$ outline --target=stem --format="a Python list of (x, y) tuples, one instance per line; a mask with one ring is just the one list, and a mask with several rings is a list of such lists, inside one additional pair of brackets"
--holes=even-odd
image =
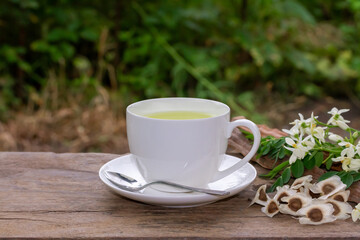
[(276, 176), (276, 174), (289, 165), (289, 160), (288, 160), (286, 161), (285, 161), (280, 164), (271, 170), (268, 174), (264, 175), (260, 175), (260, 176), (265, 177), (269, 177), (271, 179)]
[(318, 152), (318, 150), (328, 152), (334, 154), (343, 152), (342, 151), (342, 149), (337, 150), (329, 149), (322, 147), (314, 147), (313, 150), (317, 150)]
[(321, 145), (321, 144), (317, 138), (315, 137), (314, 136), (315, 142), (316, 140), (317, 145)]
[(325, 126), (329, 128), (330, 128), (339, 127), (337, 126), (326, 124), (321, 122), (315, 118), (316, 123), (320, 125)]
[(334, 154), (332, 153), (330, 154), (329, 155), (325, 160), (323, 160), (322, 164), (325, 164), (328, 160), (334, 156)]
[(349, 139), (351, 144), (354, 144), (354, 140), (353, 136), (352, 131), (349, 127), (348, 129), (349, 135), (350, 139)]
[(360, 131), (350, 127), (347, 129), (349, 130), (360, 133)]

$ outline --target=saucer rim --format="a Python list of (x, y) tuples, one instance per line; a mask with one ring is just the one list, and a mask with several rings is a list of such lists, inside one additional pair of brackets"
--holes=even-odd
[[(128, 158), (133, 154), (128, 153), (111, 160), (105, 163), (99, 170), (99, 176), (102, 182), (115, 193), (123, 197), (144, 203), (154, 205), (168, 207), (193, 207), (207, 204), (215, 202), (222, 199), (228, 198), (240, 192), (250, 185), (254, 181), (257, 176), (257, 172), (255, 168), (251, 163), (247, 163), (241, 168), (237, 170), (233, 173), (228, 175), (229, 176), (238, 172), (242, 172), (244, 167), (249, 168), (246, 175), (252, 178), (246, 178), (246, 181), (240, 182), (234, 186), (230, 187), (226, 189), (222, 189), (230, 192), (230, 194), (225, 196), (220, 196), (210, 195), (205, 193), (191, 192), (183, 193), (163, 192), (153, 189), (154, 191), (159, 193), (160, 195), (145, 193), (147, 192), (131, 192), (117, 188), (116, 186), (107, 180), (103, 173), (108, 166), (114, 164), (114, 162), (122, 161), (122, 159)], [(225, 153), (225, 158), (234, 158), (238, 159), (238, 157), (226, 154)], [(216, 181), (221, 181), (222, 179)]]

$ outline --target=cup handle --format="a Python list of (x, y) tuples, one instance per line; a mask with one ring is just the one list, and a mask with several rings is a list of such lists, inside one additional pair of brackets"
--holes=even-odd
[(215, 174), (213, 181), (215, 181), (225, 177), (239, 169), (247, 163), (256, 153), (260, 144), (261, 136), (260, 132), (258, 128), (254, 123), (250, 121), (245, 119), (240, 119), (242, 120), (238, 120), (231, 122), (228, 123), (227, 132), (226, 138), (230, 138), (233, 131), (235, 127), (243, 126), (249, 128), (252, 133), (254, 137), (254, 140), (253, 145), (249, 153), (242, 159), (241, 160), (225, 170), (219, 171)]

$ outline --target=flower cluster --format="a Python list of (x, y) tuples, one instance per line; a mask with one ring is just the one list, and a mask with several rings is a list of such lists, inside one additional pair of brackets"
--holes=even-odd
[[(282, 130), (290, 136), (284, 139), (288, 146), (283, 146), (287, 149), (292, 152), (289, 161), (291, 165), (297, 160), (303, 160), (307, 154), (311, 154), (311, 150), (319, 150), (327, 152), (332, 156), (331, 159), (334, 162), (341, 162), (343, 170), (348, 172), (351, 171), (359, 171), (360, 167), (360, 143), (353, 145), (358, 136), (358, 131), (354, 131), (347, 125), (350, 121), (344, 119), (341, 114), (349, 111), (349, 109), (338, 110), (335, 106), (329, 113), (331, 117), (326, 124), (319, 121), (316, 116), (312, 113), (310, 118), (304, 119), (303, 115), (299, 113), (300, 118), (290, 124), (294, 125), (290, 130), (284, 129)], [(350, 133), (350, 138), (344, 138), (329, 131), (334, 127), (338, 127)], [(330, 148), (326, 148), (326, 138), (336, 143), (339, 148), (333, 146)], [(337, 156), (341, 147), (342, 149), (340, 155)]]
[[(299, 118), (289, 124), (294, 125), (289, 129), (282, 129), (289, 136), (278, 139), (270, 136), (262, 139), (259, 151), (259, 156), (267, 155), (271, 158), (275, 158), (275, 162), (279, 159), (283, 159), (284, 161), (271, 170), (268, 174), (262, 176), (266, 177), (273, 178), (282, 172), (281, 176), (279, 177), (270, 190), (274, 191), (277, 186), (282, 186), (288, 182), (291, 176), (298, 178), (302, 176), (305, 168), (310, 170), (316, 166), (328, 170), (320, 179), (324, 179), (337, 174), (345, 184), (349, 187), (352, 183), (360, 180), (360, 141), (358, 141), (359, 131), (348, 126), (349, 121), (340, 114), (347, 113), (350, 109), (343, 109), (339, 110), (334, 107), (328, 112), (331, 116), (329, 120), (325, 123), (318, 120), (318, 116), (316, 116), (312, 113), (310, 117), (306, 119), (303, 115), (299, 113)], [(343, 137), (333, 132), (334, 127), (344, 131)], [(288, 156), (288, 160), (286, 160), (285, 156)], [(337, 171), (328, 171), (333, 169)]]

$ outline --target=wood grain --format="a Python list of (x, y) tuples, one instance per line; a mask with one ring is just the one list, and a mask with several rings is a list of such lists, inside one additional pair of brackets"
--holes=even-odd
[(354, 223), (349, 219), (319, 226), (304, 226), (299, 224), (297, 220), (285, 215), (278, 215), (271, 219), (265, 216), (260, 210), (260, 206), (249, 206), (249, 200), (253, 195), (257, 185), (263, 184), (265, 180), (257, 179), (252, 186), (235, 196), (215, 203), (199, 207), (181, 209), (152, 206), (126, 199), (110, 192), (100, 180), (98, 176), (98, 170), (104, 164), (118, 155), (89, 153), (81, 154), (27, 153), (13, 153), (5, 152), (0, 154), (0, 239), (25, 238), (59, 238), (63, 239), (82, 238), (100, 239), (125, 238), (275, 238), (331, 238), (335, 239), (344, 238), (360, 238), (360, 223)]

